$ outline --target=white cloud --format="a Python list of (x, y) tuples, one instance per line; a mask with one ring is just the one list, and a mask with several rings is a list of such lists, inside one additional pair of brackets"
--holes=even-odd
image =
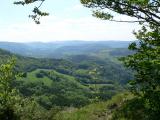
[[(70, 3), (63, 0), (59, 0), (61, 1), (54, 2), (50, 1), (46, 2), (45, 3), (42, 7), (44, 11), (48, 11), (51, 13), (49, 17), (44, 17), (41, 21), (41, 25), (36, 25), (32, 20), (28, 20), (26, 14), (27, 15), (31, 13), (30, 8), (31, 10), (34, 6), (27, 7), (26, 11), (26, 7), (20, 6), (23, 8), (15, 7), (14, 5), (14, 9), (10, 12), (17, 13), (18, 11), (18, 14), (13, 16), (12, 15), (12, 13), (8, 14), (11, 15), (11, 16), (7, 17), (10, 20), (4, 19), (3, 20), (3, 15), (1, 20), (0, 21), (0, 41), (16, 41), (20, 42), (35, 41), (45, 41), (66, 40), (131, 40), (135, 39), (133, 34), (132, 36), (132, 33), (133, 29), (138, 27), (135, 24), (119, 23), (104, 21), (95, 18), (91, 16), (92, 13), (90, 9), (84, 7), (78, 2), (80, 1), (71, 0)], [(125, 16), (120, 16), (116, 14), (116, 18), (121, 19), (127, 20), (132, 19)], [(27, 23), (15, 23), (15, 21), (24, 21)], [(64, 2), (68, 4), (62, 4), (60, 3), (65, 3)], [(55, 17), (56, 15), (60, 17)], [(16, 8), (16, 12), (14, 11)], [(26, 16), (25, 18), (22, 17)], [(54, 14), (54, 16), (51, 15)], [(6, 10), (9, 8), (5, 9)], [(12, 18), (11, 20), (10, 17)]]
[(11, 41), (22, 42), (37, 41), (41, 41), (45, 42), (49, 41), (68, 40), (133, 40), (135, 39), (133, 35), (132, 34), (133, 29), (136, 27), (135, 24), (119, 23), (104, 21), (92, 17), (80, 18), (66, 18), (64, 19), (56, 17), (50, 16), (46, 18), (43, 18), (40, 25), (37, 25), (30, 21), (26, 24), (22, 23), (13, 24), (6, 27), (2, 29), (0, 27), (0, 41), (5, 41), (3, 40)]

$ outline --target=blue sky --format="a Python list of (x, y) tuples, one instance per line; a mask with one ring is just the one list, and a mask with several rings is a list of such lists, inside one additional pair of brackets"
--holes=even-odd
[[(135, 38), (132, 32), (136, 27), (137, 29), (137, 25), (133, 24), (123, 23), (116, 23), (107, 21), (103, 21), (96, 18), (92, 17), (91, 13), (92, 15), (91, 9), (86, 8), (81, 5), (79, 0), (46, 0), (41, 9), (50, 13), (51, 14), (47, 17), (43, 17), (41, 20), (41, 24), (40, 25), (36, 25), (29, 17), (28, 19), (28, 15), (31, 14), (32, 9), (36, 4), (31, 5), (23, 7), (24, 6), (19, 6), (13, 5), (14, 0), (3, 0), (2, 2), (1, 0), (0, 15), (0, 41), (24, 42), (40, 41), (45, 42), (51, 41), (72, 40), (135, 40)], [(132, 19), (125, 16), (121, 16), (117, 15), (117, 19), (122, 19), (126, 20), (127, 19)]]

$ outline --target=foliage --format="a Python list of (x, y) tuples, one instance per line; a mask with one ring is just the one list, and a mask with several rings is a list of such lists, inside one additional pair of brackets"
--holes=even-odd
[[(39, 103), (44, 107), (48, 109), (54, 106), (62, 106), (60, 107), (67, 106), (72, 106), (79, 107), (85, 105), (89, 103), (89, 97), (87, 96), (89, 93), (90, 92), (88, 88), (76, 81), (74, 77), (67, 75), (58, 73), (58, 72), (51, 70), (40, 69), (29, 73), (28, 74), (27, 78), (22, 78), (17, 81), (17, 87), (23, 95), (27, 96), (28, 97), (34, 96)], [(39, 74), (39, 73), (43, 75), (43, 78), (37, 78), (36, 75)], [(19, 83), (20, 81), (20, 85)]]
[[(98, 53), (94, 53), (98, 56), (84, 55), (78, 56), (80, 55), (68, 56), (71, 58), (67, 60), (57, 59), (39, 59), (26, 57), (18, 56), (16, 54), (17, 59), (16, 70), (24, 72), (30, 72), (36, 70), (37, 68), (46, 69), (51, 69), (55, 70), (60, 73), (76, 77), (77, 80), (82, 83), (94, 83), (94, 81), (92, 79), (91, 75), (87, 74), (93, 69), (96, 68), (99, 70), (97, 71), (101, 73), (99, 76), (99, 80), (96, 82), (99, 84), (107, 84), (109, 80), (110, 81), (117, 82), (121, 84), (125, 84), (130, 77), (132, 77), (131, 72), (126, 69), (119, 63), (117, 63), (111, 59), (113, 57), (107, 56), (104, 58), (100, 57), (102, 56)], [(6, 56), (7, 57), (0, 59), (5, 61), (6, 58), (8, 58), (14, 54), (2, 54), (2, 56)], [(82, 66), (85, 67), (86, 66), (85, 70), (84, 68), (82, 70)], [(80, 58), (82, 60), (78, 62), (77, 62)], [(102, 55), (104, 57), (106, 53), (105, 53)]]
[[(145, 110), (149, 112), (145, 115), (149, 117), (144, 119), (149, 119), (156, 120), (160, 117), (159, 114), (160, 108), (159, 104), (160, 98), (160, 73), (160, 40), (159, 42), (160, 36), (160, 27), (159, 29), (160, 23), (160, 18), (159, 14), (160, 10), (160, 4), (159, 0), (121, 0), (119, 1), (115, 0), (109, 1), (111, 0), (81, 0), (81, 3), (85, 5), (86, 7), (98, 9), (99, 10), (94, 11), (94, 16), (106, 20), (110, 20), (117, 21), (113, 19), (114, 15), (105, 11), (108, 9), (115, 12), (132, 17), (135, 17), (137, 21), (121, 21), (124, 22), (139, 22), (139, 24), (143, 26), (142, 27), (138, 32), (134, 32), (134, 33), (138, 40), (138, 42), (133, 42), (129, 47), (129, 49), (134, 51), (136, 53), (122, 59), (127, 67), (128, 67), (135, 71), (135, 79), (130, 82), (130, 86), (133, 93), (134, 93), (142, 99), (141, 105), (142, 109), (144, 104)], [(138, 102), (137, 105), (139, 104)]]
[(140, 120), (147, 120), (147, 115), (145, 113), (145, 108), (143, 104), (143, 101), (142, 100), (137, 98), (133, 98), (132, 100), (126, 101), (124, 101), (126, 102), (122, 104), (119, 108), (114, 111), (112, 116), (112, 120), (122, 119), (127, 120), (137, 120), (135, 119)]
[(99, 102), (88, 105), (78, 109), (76, 108), (69, 108), (63, 111), (61, 111), (55, 115), (55, 119), (60, 120), (137, 120), (157, 120), (159, 119), (158, 116), (157, 116), (150, 118), (146, 109), (143, 99), (140, 98), (135, 96), (131, 93), (126, 93), (128, 92), (122, 94), (118, 94), (112, 97), (113, 98), (109, 100), (104, 102)]
[(38, 78), (43, 78), (43, 74), (41, 73), (37, 73), (36, 76)]
[[(28, 57), (24, 57), (17, 55), (12, 54), (3, 50), (0, 50), (1, 59), (0, 63), (4, 63), (6, 60), (14, 55), (17, 59), (16, 65), (14, 68), (14, 72), (23, 72), (21, 79), (19, 77), (14, 80), (13, 85), (20, 92), (16, 94), (21, 94), (20, 101), (21, 107), (15, 107), (14, 111), (17, 110), (16, 115), (21, 119), (27, 120), (34, 119), (49, 119), (54, 118), (55, 114), (61, 110), (71, 107), (80, 108), (89, 104), (94, 103), (98, 101), (104, 101), (110, 99), (114, 95), (120, 91), (122, 91), (121, 87), (118, 85), (119, 83), (124, 84), (120, 81), (123, 80), (125, 81), (129, 78), (125, 77), (128, 73), (126, 71), (119, 63), (115, 63), (112, 61), (107, 59), (101, 54), (100, 58), (98, 53), (97, 57), (88, 55), (72, 56), (70, 58), (71, 61), (68, 61), (60, 59), (48, 59), (46, 58), (40, 59)], [(37, 73), (44, 77), (42, 78), (37, 78)], [(76, 62), (80, 57), (81, 61)], [(118, 74), (112, 74), (116, 72)], [(122, 73), (119, 71), (124, 71)], [(25, 97), (26, 99), (22, 98)]]
[[(73, 108), (69, 108), (56, 114), (55, 119), (58, 120), (111, 120), (113, 117), (115, 112), (121, 105), (127, 101), (128, 101), (134, 97), (134, 96), (129, 93), (125, 93), (123, 94), (119, 94), (115, 96), (110, 100), (103, 102), (99, 102), (88, 105), (78, 109)], [(120, 117), (117, 119), (121, 119)], [(136, 112), (135, 113), (137, 116)]]
[(6, 119), (14, 120), (14, 119), (16, 120), (18, 116), (15, 114), (14, 107), (18, 105), (20, 105), (16, 103), (18, 103), (20, 99), (18, 95), (17, 94), (16, 89), (13, 89), (12, 84), (15, 79), (16, 79), (15, 72), (13, 71), (14, 69), (14, 60), (12, 60), (6, 64), (1, 65), (0, 68), (0, 119), (8, 120)]
[(22, 6), (26, 5), (31, 4), (38, 1), (39, 2), (41, 2), (39, 6), (34, 7), (33, 12), (32, 10), (33, 14), (34, 15), (30, 15), (28, 16), (34, 20), (36, 24), (40, 24), (40, 20), (39, 22), (40, 18), (40, 17), (44, 16), (48, 16), (49, 14), (50, 13), (42, 12), (40, 9), (40, 8), (45, 0), (22, 0), (24, 1), (20, 1), (14, 2), (14, 4), (19, 5), (24, 5)]
[[(15, 71), (23, 71), (22, 77), (17, 79), (14, 83), (14, 87), (15, 87), (19, 90), (21, 94), (28, 98), (29, 97), (33, 97), (43, 108), (49, 109), (55, 106), (66, 107), (71, 107), (69, 106), (77, 107), (81, 107), (98, 100), (107, 100), (109, 99), (118, 92), (122, 90), (118, 83), (122, 83), (121, 80), (127, 80), (127, 74), (124, 69), (121, 74), (122, 69), (119, 64), (115, 65), (115, 63), (102, 60), (104, 61), (98, 59), (100, 58), (92, 59), (96, 57), (90, 57), (90, 56), (82, 58), (84, 60), (78, 63), (74, 62), (75, 63), (60, 59), (40, 59), (34, 58), (24, 57), (17, 55), (14, 56), (17, 58), (16, 66), (15, 67)], [(5, 56), (4, 61), (8, 58), (10, 58), (13, 54), (1, 50), (2, 52), (0, 55)], [(99, 74), (95, 73), (94, 75), (90, 74), (89, 73), (96, 68)], [(113, 89), (107, 88), (107, 86), (116, 85)], [(43, 78), (37, 78), (37, 74), (43, 76)], [(83, 64), (89, 67), (82, 69)], [(98, 67), (99, 65), (106, 67), (103, 69)], [(75, 60), (80, 58), (75, 56)], [(117, 75), (113, 74), (113, 70)], [(106, 86), (106, 89), (102, 89), (105, 87)], [(124, 75), (123, 77), (120, 75)]]
[[(111, 0), (81, 0), (81, 3), (85, 6), (90, 8), (94, 8), (95, 9), (93, 13), (93, 15), (99, 18), (106, 20), (108, 20), (120, 22), (133, 22), (146, 23), (144, 22), (150, 23), (154, 25), (160, 26), (159, 19), (160, 21), (159, 12), (160, 12), (159, 8), (160, 4), (159, 0), (153, 0), (155, 1), (149, 0)], [(130, 21), (123, 21), (115, 20), (114, 17), (116, 15), (110, 12), (113, 11), (120, 14), (125, 15), (136, 18), (136, 20)]]
[[(109, 99), (118, 92), (122, 90), (121, 89), (117, 84), (117, 87), (112, 87), (111, 89), (111, 86), (115, 86), (113, 82), (104, 83), (100, 84), (94, 83), (97, 85), (91, 84), (81, 84), (75, 77), (57, 72), (53, 70), (39, 69), (36, 70), (28, 73), (27, 77), (18, 79), (16, 86), (20, 91), (23, 95), (29, 97), (34, 96), (39, 103), (44, 107), (48, 109), (52, 107), (53, 106), (62, 106), (60, 107), (69, 106), (80, 107), (89, 104), (92, 100), (92, 103), (97, 96), (99, 100), (107, 100)], [(37, 73), (43, 74), (43, 78), (38, 78), (36, 77)], [(96, 90), (95, 88), (94, 86), (96, 86)]]
[(51, 110), (47, 110), (42, 107), (32, 98), (24, 98), (17, 90), (14, 86), (16, 81), (15, 81), (18, 76), (16, 75), (18, 75), (15, 71), (15, 60), (14, 59), (10, 60), (6, 63), (1, 65), (0, 70), (0, 120), (45, 120), (51, 120), (56, 113), (61, 109), (57, 107), (52, 108)]
[(160, 81), (159, 83), (160, 76), (159, 71), (160, 73), (160, 56), (159, 51), (160, 53), (159, 40), (159, 27), (155, 26), (154, 26), (151, 24), (148, 28), (144, 26), (142, 28), (138, 33), (135, 33), (136, 37), (139, 39), (139, 43), (132, 43), (129, 47), (129, 49), (136, 51), (136, 54), (124, 58), (124, 62), (126, 66), (131, 68), (136, 71), (135, 74), (135, 79), (130, 82), (131, 87), (130, 85), (132, 91), (143, 98), (144, 100), (144, 104), (148, 105), (147, 106), (146, 110), (151, 111), (148, 113), (152, 119), (157, 119), (155, 118), (159, 117), (158, 111), (160, 111), (159, 101), (160, 99)]

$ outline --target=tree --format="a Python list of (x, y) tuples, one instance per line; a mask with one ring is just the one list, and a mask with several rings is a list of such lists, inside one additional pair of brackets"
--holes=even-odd
[(137, 33), (135, 33), (136, 37), (140, 40), (139, 41), (137, 44), (136, 42), (132, 43), (129, 47), (130, 50), (132, 50), (136, 51), (136, 53), (125, 58), (123, 58), (123, 60), (126, 66), (134, 70), (135, 72), (135, 79), (130, 82), (132, 92), (141, 97), (144, 101), (144, 104), (148, 107), (145, 109), (148, 109), (148, 116), (149, 114), (152, 118), (149, 119), (157, 119), (160, 117), (159, 113), (160, 109), (160, 103), (159, 105), (160, 97), (160, 51), (160, 28), (156, 26), (151, 25), (149, 30), (147, 30), (147, 27), (143, 26), (141, 30)]
[[(129, 49), (135, 51), (135, 54), (127, 56), (127, 57), (121, 59), (123, 60), (125, 65), (133, 70), (135, 74), (135, 79), (130, 81), (131, 91), (134, 93), (143, 100), (143, 103), (146, 108), (147, 113), (148, 117), (147, 119), (157, 120), (160, 116), (159, 114), (160, 108), (160, 103), (159, 105), (160, 97), (160, 1), (158, 0), (81, 0), (81, 3), (85, 5), (84, 6), (95, 9), (93, 12), (93, 16), (100, 18), (104, 20), (108, 20), (120, 22), (137, 22), (143, 27), (138, 32), (134, 32), (135, 36), (137, 37), (138, 41), (134, 42), (129, 45)], [(115, 20), (112, 12), (107, 12), (107, 10), (116, 12), (117, 13), (125, 15), (136, 18), (136, 20), (130, 21), (123, 21)]]
[[(85, 6), (90, 8), (94, 8), (93, 15), (99, 18), (106, 20), (108, 20), (120, 22), (135, 22), (146, 23), (150, 23), (154, 25), (160, 25), (160, 15), (159, 17), (160, 11), (160, 1), (158, 0), (81, 0), (81, 3)], [(114, 15), (110, 12), (113, 11), (120, 14), (126, 15), (132, 17), (134, 17), (138, 20), (134, 21), (124, 21), (114, 20)]]
[(16, 60), (12, 59), (7, 62), (7, 63), (0, 65), (0, 120), (42, 120), (47, 119), (45, 120), (50, 120), (53, 115), (54, 114), (48, 113), (53, 111), (47, 111), (43, 108), (32, 98), (23, 98), (15, 87), (13, 83), (19, 75), (16, 72), (14, 68), (15, 68), (15, 61)]
[(18, 105), (17, 104), (19, 101), (19, 96), (17, 95), (16, 88), (15, 90), (12, 86), (12, 84), (16, 77), (15, 75), (16, 75), (14, 71), (14, 60), (9, 61), (7, 64), (5, 64), (1, 65), (0, 68), (0, 119), (7, 120), (17, 120), (18, 118), (16, 117), (19, 117), (15, 114), (14, 107)]
[(40, 73), (36, 73), (36, 77), (39, 78), (43, 78), (44, 76), (44, 74), (39, 72)]
[(14, 4), (19, 5), (24, 5), (22, 6), (32, 4), (36, 2), (40, 2), (39, 6), (34, 7), (33, 12), (32, 10), (33, 14), (31, 15), (28, 16), (34, 20), (36, 24), (40, 24), (40, 17), (44, 16), (48, 16), (50, 14), (46, 12), (42, 12), (40, 9), (40, 8), (45, 0), (24, 0), (22, 1), (18, 1), (14, 2)]
[[(143, 22), (151, 23), (155, 25), (160, 25), (160, 18), (159, 13), (160, 15), (160, 8), (159, 10), (160, 5), (160, 1), (158, 0), (80, 0), (83, 5), (90, 8), (94, 8), (95, 9), (93, 12), (93, 16), (95, 16), (102, 19), (107, 20), (115, 21), (120, 22), (136, 22), (145, 23)], [(34, 13), (33, 15), (29, 15), (37, 24), (41, 24), (39, 20), (41, 16), (45, 16), (49, 15), (49, 13), (43, 12), (40, 9), (40, 8), (45, 1), (46, 0), (21, 0), (23, 1), (18, 1), (14, 2), (14, 4), (21, 5), (27, 5), (32, 4), (36, 2), (40, 2), (40, 5), (35, 7), (32, 12)], [(135, 21), (127, 21), (113, 20), (114, 16), (111, 12), (107, 12), (107, 10), (116, 12), (117, 13), (137, 18), (137, 20)]]

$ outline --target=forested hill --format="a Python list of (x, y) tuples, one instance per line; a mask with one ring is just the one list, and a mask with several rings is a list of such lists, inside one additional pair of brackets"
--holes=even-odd
[[(99, 100), (106, 100), (112, 97), (113, 95), (122, 90), (122, 87), (132, 76), (131, 72), (127, 70), (120, 64), (109, 60), (105, 60), (97, 57), (90, 56), (84, 57), (86, 56), (76, 56), (69, 61), (61, 59), (34, 58), (30, 57), (26, 57), (18, 55), (2, 50), (0, 50), (1, 62), (2, 63), (6, 62), (8, 58), (15, 57), (16, 59), (16, 70), (23, 73), (23, 77), (17, 79), (16, 86), (19, 91), (25, 96), (34, 96), (40, 104), (44, 107), (49, 108), (54, 105), (59, 106), (71, 106), (71, 105), (76, 107), (86, 105), (91, 101), (98, 97)], [(76, 60), (81, 57), (81, 61)]]
[[(41, 114), (41, 109), (42, 107), (45, 110), (52, 110), (55, 112), (48, 114), (53, 116), (57, 110), (65, 109), (66, 107), (70, 107), (79, 108), (86, 105), (99, 101), (105, 101), (109, 99), (116, 94), (124, 91), (123, 85), (124, 87), (128, 81), (132, 78), (132, 74), (130, 70), (125, 69), (121, 63), (117, 62), (117, 59), (112, 57), (108, 57), (111, 56), (105, 53), (109, 51), (98, 51), (97, 53), (91, 52), (93, 53), (86, 54), (68, 55), (64, 57), (65, 59), (41, 58), (36, 58), (23, 56), (11, 53), (7, 51), (0, 49), (0, 64), (5, 63), (11, 58), (14, 57), (16, 60), (15, 70), (22, 74), (21, 77), (17, 77), (15, 81), (12, 83), (14, 86), (20, 93), (24, 98), (33, 98), (36, 102), (41, 108), (36, 108), (35, 109), (34, 113), (36, 112), (37, 115), (42, 117), (45, 115)], [(30, 116), (31, 113), (27, 112), (26, 116)], [(45, 111), (44, 114), (51, 111)]]
[[(132, 77), (131, 72), (124, 67), (118, 60), (117, 57), (125, 56), (133, 53), (127, 49), (127, 45), (131, 42), (121, 41), (118, 42), (114, 41), (113, 42), (107, 41), (94, 42), (74, 41), (68, 41), (66, 42), (43, 43), (12, 43), (2, 42), (0, 43), (0, 47), (10, 50), (10, 51), (15, 54), (12, 54), (17, 57), (17, 66), (18, 70), (25, 72), (29, 72), (37, 69), (53, 69), (61, 73), (70, 74), (68, 75), (75, 76), (80, 82), (85, 83), (105, 83), (109, 81), (115, 82), (119, 84), (126, 84), (128, 80), (132, 79)], [(98, 80), (94, 80), (91, 78), (95, 75), (88, 74), (92, 71), (93, 71), (97, 74), (98, 72)], [(3, 50), (2, 54), (2, 58), (11, 56), (13, 55), (9, 52), (4, 52)], [(28, 56), (33, 56), (31, 57), (26, 57)], [(5, 55), (3, 54), (6, 53)]]
[(66, 68), (71, 69), (74, 65), (74, 64), (68, 61), (60, 59), (39, 59), (30, 57), (26, 57), (11, 53), (7, 51), (0, 49), (0, 54), (1, 60), (0, 58), (1, 63), (6, 61), (7, 59), (16, 58), (16, 64), (18, 68), (19, 71), (27, 72), (32, 71), (38, 68), (49, 69), (55, 69), (60, 67), (61, 66), (65, 67)]
[(85, 83), (96, 83), (94, 82), (96, 81), (91, 78), (95, 75), (90, 74), (90, 72), (96, 70), (95, 72), (99, 74), (98, 77), (97, 83), (104, 83), (108, 81), (116, 82), (122, 84), (127, 83), (128, 80), (131, 79), (132, 76), (129, 70), (127, 70), (120, 64), (113, 61), (109, 59), (103, 59), (99, 57), (87, 55), (80, 55), (70, 56), (67, 60), (61, 59), (54, 59), (42, 58), (38, 58), (26, 57), (10, 53), (10, 52), (0, 49), (1, 62), (5, 62), (7, 58), (8, 59), (12, 57), (15, 57), (16, 59), (16, 66), (18, 71), (26, 72), (30, 72), (35, 70), (38, 69), (53, 69), (61, 73), (73, 76), (76, 76), (79, 81)]

